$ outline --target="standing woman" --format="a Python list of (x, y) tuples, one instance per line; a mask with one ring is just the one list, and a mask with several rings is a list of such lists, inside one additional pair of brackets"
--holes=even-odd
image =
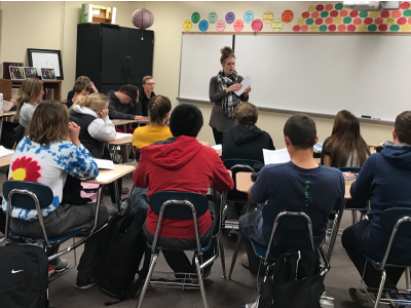
[(235, 126), (236, 124), (234, 116), (235, 107), (242, 101), (248, 101), (250, 90), (251, 92), (251, 86), (247, 87), (242, 95), (238, 97), (233, 91), (241, 90), (243, 77), (237, 74), (235, 67), (235, 56), (232, 48), (226, 46), (220, 50), (222, 54), (220, 60), (222, 67), (217, 76), (211, 77), (209, 92), (210, 101), (214, 104), (209, 123), (213, 130), (214, 137), (216, 144), (221, 144), (223, 132), (227, 129)]

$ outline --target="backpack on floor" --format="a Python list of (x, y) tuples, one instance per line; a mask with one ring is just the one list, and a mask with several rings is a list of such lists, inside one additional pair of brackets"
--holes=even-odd
[[(140, 292), (145, 280), (147, 276), (150, 260), (150, 252), (146, 247), (146, 240), (142, 228), (145, 221), (146, 217), (141, 215), (137, 216), (133, 215), (125, 217), (116, 214), (109, 222), (106, 233), (107, 235), (106, 244), (101, 256), (97, 272), (97, 284), (103, 292), (120, 300), (116, 302), (106, 302), (105, 305), (110, 306), (131, 297)], [(145, 256), (144, 265), (140, 271), (139, 268), (143, 255)]]
[(12, 244), (0, 247), (0, 306), (3, 308), (43, 308), (48, 307), (48, 298), (47, 294), (48, 282), (48, 259), (46, 254), (42, 248), (30, 245)]
[(265, 278), (260, 289), (260, 295), (258, 301), (258, 308), (321, 308), (320, 303), (320, 299), (325, 289), (323, 278), (320, 273), (319, 261), (313, 252), (309, 251), (299, 251), (287, 252), (280, 256), (275, 264), (267, 268)]

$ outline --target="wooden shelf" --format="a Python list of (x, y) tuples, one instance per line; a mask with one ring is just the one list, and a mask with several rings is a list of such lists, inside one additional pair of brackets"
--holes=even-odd
[[(12, 86), (15, 85), (19, 85), (25, 80), (16, 80), (4, 79), (0, 79), (0, 93), (3, 93), (3, 99), (9, 101), (12, 97)], [(45, 88), (52, 88), (54, 91), (54, 100), (57, 101), (61, 101), (61, 96), (62, 82), (59, 80), (42, 80), (44, 89)]]

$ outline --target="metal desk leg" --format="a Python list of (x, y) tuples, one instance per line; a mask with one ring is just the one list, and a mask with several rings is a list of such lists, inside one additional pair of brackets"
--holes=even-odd
[(114, 184), (115, 195), (117, 210), (118, 213), (121, 213), (120, 198), (121, 191), (120, 193), (119, 188), (118, 182), (117, 180), (113, 182)]

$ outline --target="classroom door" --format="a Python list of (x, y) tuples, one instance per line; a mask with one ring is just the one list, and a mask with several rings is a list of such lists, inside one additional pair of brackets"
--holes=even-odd
[[(141, 85), (143, 77), (147, 75), (152, 75), (153, 60), (154, 38), (154, 31), (149, 31), (133, 29), (129, 29), (128, 40), (128, 56), (127, 83), (132, 84), (137, 84)], [(143, 40), (141, 39), (143, 36)]]
[(120, 84), (126, 84), (127, 79), (126, 74), (127, 76), (127, 47), (128, 29), (122, 28), (112, 28), (104, 27), (102, 36), (102, 58), (101, 81), (102, 84), (111, 84), (115, 83)]

